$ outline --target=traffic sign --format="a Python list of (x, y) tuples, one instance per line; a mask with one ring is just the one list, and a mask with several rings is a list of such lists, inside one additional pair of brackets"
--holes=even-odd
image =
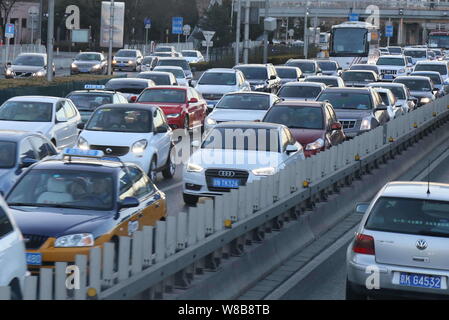
[(173, 17), (172, 20), (172, 34), (183, 34), (183, 17)]
[(349, 16), (349, 21), (359, 21), (359, 14), (355, 13), (351, 13)]
[(144, 19), (144, 23), (145, 29), (150, 29), (151, 27), (151, 19), (147, 17), (147, 18)]
[(213, 41), (209, 41), (203, 40), (202, 42), (202, 46), (207, 47), (213, 47)]
[(209, 42), (211, 39), (212, 41), (212, 39), (215, 34), (215, 32), (213, 31), (202, 31), (203, 35), (205, 39), (205, 40)]
[(393, 37), (394, 29), (393, 25), (386, 25), (385, 28), (385, 36), (388, 37)]
[(186, 24), (186, 25), (183, 26), (183, 34), (186, 36), (190, 35), (191, 30), (191, 26)]
[(28, 10), (28, 14), (32, 17), (37, 16), (39, 14), (39, 10), (38, 7), (34, 6), (31, 6)]
[(13, 38), (15, 34), (15, 25), (13, 24), (6, 24), (5, 31), (5, 37), (9, 38)]

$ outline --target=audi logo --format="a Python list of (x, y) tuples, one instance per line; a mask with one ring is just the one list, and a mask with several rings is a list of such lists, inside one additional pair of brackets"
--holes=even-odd
[(112, 153), (112, 149), (110, 148), (106, 148), (105, 152), (106, 150), (106, 154), (107, 152), (108, 154)]
[(421, 239), (422, 240), (418, 240), (416, 243), (416, 247), (420, 250), (424, 250), (426, 249), (428, 245), (426, 241)]
[(218, 174), (219, 176), (224, 177), (233, 177), (235, 176), (235, 172), (231, 171), (219, 171)]

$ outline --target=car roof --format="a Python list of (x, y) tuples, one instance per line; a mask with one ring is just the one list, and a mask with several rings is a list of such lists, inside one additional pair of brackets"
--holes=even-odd
[(342, 79), (338, 76), (325, 75), (322, 75), (318, 76), (311, 76), (307, 77), (307, 79), (305, 80), (312, 79), (333, 79), (337, 80), (338, 79)]
[(183, 70), (183, 68), (179, 66), (157, 66), (153, 69), (157, 71), (159, 69), (168, 69)]
[(397, 197), (408, 198), (421, 199), (438, 200), (449, 201), (449, 184), (431, 182), (429, 185), (430, 194), (427, 193), (428, 187), (428, 182), (417, 182), (395, 181), (387, 184), (380, 196)]
[(103, 54), (101, 52), (87, 51), (85, 52), (80, 52), (77, 54)]
[(406, 76), (399, 76), (394, 79), (396, 80), (401, 79), (401, 80), (405, 79), (414, 80), (425, 80), (429, 81), (430, 80), (429, 77), (423, 76), (413, 76), (410, 75)]
[[(164, 89), (184, 90), (186, 90), (190, 88), (186, 86), (170, 85), (157, 85), (155, 86), (144, 89), (147, 90)], [(192, 87), (191, 89), (193, 89)]]
[(40, 134), (35, 132), (28, 131), (12, 130), (0, 130), (0, 140), (3, 141), (12, 141), (16, 142), (21, 140), (25, 137), (32, 136), (39, 136), (44, 137)]
[(406, 88), (405, 84), (401, 83), (387, 82), (372, 82), (374, 83), (369, 83), (367, 86), (371, 87), (375, 87), (379, 86), (386, 87), (390, 86), (391, 87), (401, 87)]
[(406, 56), (404, 55), (399, 55), (395, 54), (397, 55), (383, 55), (382, 58), (400, 58), (402, 59)]
[(299, 70), (301, 69), (295, 66), (291, 66), (279, 65), (274, 67), (277, 69), (299, 69)]
[(326, 103), (325, 101), (307, 101), (301, 100), (297, 99), (299, 100), (294, 100), (282, 101), (278, 103), (277, 103), (272, 107), (279, 106), (285, 106), (312, 107), (322, 108)]
[(422, 51), (426, 51), (429, 49), (422, 47), (405, 47), (404, 50), (411, 50), (416, 51), (414, 50)]
[(391, 92), (391, 90), (387, 88), (384, 88), (380, 87), (378, 88), (373, 88), (378, 92), (384, 93)]
[(245, 67), (261, 67), (265, 68), (269, 65), (267, 64), (239, 64), (235, 66), (232, 68)]
[(68, 169), (80, 170), (98, 172), (112, 172), (124, 165), (120, 162), (116, 161), (96, 159), (86, 158), (79, 158), (63, 159), (50, 159), (38, 162), (30, 169), (51, 169), (61, 171)]
[(125, 82), (141, 83), (147, 82), (152, 80), (140, 78), (114, 78), (116, 79), (111, 79), (107, 82), (110, 83)]
[(45, 96), (17, 96), (9, 99), (8, 101), (36, 101), (43, 102), (54, 103), (59, 101), (65, 98), (60, 97), (46, 96)]
[(425, 74), (429, 74), (441, 76), (441, 74), (437, 71), (414, 71), (410, 74), (412, 75), (417, 74), (415, 75)]
[(325, 92), (331, 91), (333, 92), (352, 93), (370, 93), (372, 89), (370, 88), (365, 88), (347, 87), (327, 87), (325, 90)]
[(151, 109), (151, 111), (155, 111), (157, 108), (157, 106), (150, 105), (150, 104), (131, 103), (129, 104), (106, 104), (99, 107), (96, 110), (108, 108), (106, 109), (118, 109), (123, 108), (132, 110), (133, 109), (146, 110)]
[(205, 73), (212, 72), (229, 73), (236, 73), (237, 71), (236, 69), (228, 68), (211, 68), (213, 69), (209, 69), (204, 72)]
[(24, 55), (28, 55), (39, 56), (45, 57), (48, 55), (45, 53), (33, 53), (23, 52), (18, 55), (20, 56)]
[(187, 61), (185, 58), (181, 57), (160, 57), (159, 60), (161, 61), (172, 60)]
[[(154, 71), (144, 71), (139, 73), (142, 74), (149, 74), (160, 75), (164, 75), (168, 76), (173, 73), (162, 71), (156, 71), (152, 70)], [(141, 79), (145, 79), (143, 78), (138, 78)]]
[(317, 82), (312, 82), (302, 81), (300, 82), (296, 81), (291, 81), (293, 82), (288, 82), (283, 85), (284, 86), (307, 86), (320, 87), (324, 87), (325, 89), (326, 85), (325, 84)]
[(77, 93), (90, 94), (88, 93), (99, 94), (115, 94), (116, 92), (108, 90), (76, 90), (71, 92), (67, 95), (69, 95)]
[(424, 61), (419, 61), (415, 64), (419, 64), (432, 65), (432, 64), (439, 65), (443, 65), (447, 66), (448, 65), (447, 61), (438, 61), (430, 60), (426, 60)]
[(230, 92), (225, 94), (226, 96), (231, 95), (252, 95), (269, 96), (275, 96), (276, 98), (276, 95), (271, 93), (264, 92), (250, 91), (239, 91), (237, 92)]
[(264, 122), (242, 121), (228, 121), (230, 122), (225, 122), (219, 123), (213, 128), (225, 128), (229, 127), (236, 128), (234, 127), (245, 129), (251, 128), (258, 129), (279, 129), (286, 126), (279, 124)]
[(287, 61), (287, 63), (290, 62), (305, 62), (316, 63), (316, 61), (315, 60), (305, 59), (291, 59)]

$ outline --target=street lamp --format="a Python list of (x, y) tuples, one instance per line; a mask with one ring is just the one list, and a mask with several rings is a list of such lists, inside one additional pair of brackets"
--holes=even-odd
[(307, 22), (309, 14), (310, 14), (309, 9), (310, 8), (306, 8), (305, 12), (304, 21), (304, 42), (303, 47), (305, 60), (308, 56), (308, 33)]

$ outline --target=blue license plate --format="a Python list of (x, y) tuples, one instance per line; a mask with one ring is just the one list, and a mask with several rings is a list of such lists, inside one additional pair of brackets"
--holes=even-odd
[(118, 66), (123, 67), (127, 65), (124, 63), (118, 63)]
[(393, 75), (384, 75), (384, 79), (393, 79)]
[(42, 254), (40, 253), (28, 253), (27, 251), (26, 256), (27, 264), (30, 265), (42, 265)]
[(438, 289), (441, 289), (441, 276), (435, 276), (420, 274), (406, 273), (402, 273), (401, 271), (400, 276), (399, 284), (405, 286), (418, 287)]
[(238, 179), (227, 179), (217, 178), (213, 178), (213, 187), (226, 188), (238, 188), (240, 184), (240, 180)]

